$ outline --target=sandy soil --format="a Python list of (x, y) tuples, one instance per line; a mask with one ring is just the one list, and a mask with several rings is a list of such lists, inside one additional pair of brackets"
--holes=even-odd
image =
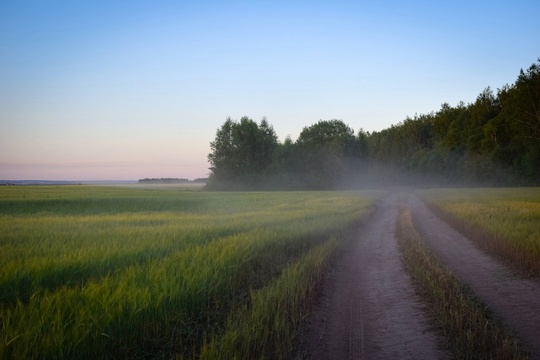
[(411, 281), (402, 264), (395, 236), (395, 228), (400, 200), (405, 200), (413, 213), (421, 234), (452, 271), (465, 283), (500, 317), (516, 332), (518, 338), (531, 353), (531, 359), (540, 359), (540, 283), (516, 277), (502, 265), (476, 248), (471, 242), (433, 214), (422, 201), (412, 194), (393, 194), (380, 201), (369, 222), (358, 232), (357, 236), (331, 273), (308, 325), (300, 340), (298, 358), (319, 359), (451, 359), (453, 354), (439, 346), (445, 342), (431, 330), (421, 301), (415, 293)]
[(516, 332), (518, 338), (531, 353), (531, 359), (540, 359), (540, 282), (524, 279), (514, 274), (503, 265), (475, 247), (471, 241), (466, 238), (432, 213), (421, 200), (414, 196), (409, 196), (408, 203), (416, 222), (423, 237), (458, 278), (470, 287), (473, 292), (481, 299)]
[(395, 237), (395, 226), (398, 213), (398, 195), (392, 195), (379, 203), (368, 224), (359, 231), (357, 237), (330, 275), (327, 284), (308, 327), (302, 337), (300, 358), (323, 359), (442, 359), (451, 358), (451, 353), (439, 349), (437, 345), (441, 340), (431, 331), (420, 299), (416, 296), (410, 279), (406, 273), (401, 260)]

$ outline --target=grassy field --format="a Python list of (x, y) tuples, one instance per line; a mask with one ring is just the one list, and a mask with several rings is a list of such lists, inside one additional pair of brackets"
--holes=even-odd
[(174, 188), (134, 188), (79, 186), (1, 187), (0, 192), (0, 313), (1, 322), (0, 358), (179, 358), (286, 357), (293, 339), (326, 268), (343, 243), (370, 212), (376, 193), (336, 192), (240, 193), (214, 193), (183, 191)]
[(498, 257), (512, 266), (535, 277), (540, 277), (540, 188), (509, 188), (505, 189), (466, 189), (422, 190), (420, 195), (427, 200), (433, 210), (445, 220), (474, 241), (484, 250)]

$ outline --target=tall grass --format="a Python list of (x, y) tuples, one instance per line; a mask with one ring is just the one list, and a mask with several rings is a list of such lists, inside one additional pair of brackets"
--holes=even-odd
[(1, 321), (0, 358), (122, 358), (197, 357), (205, 339), (211, 339), (225, 332), (231, 312), (254, 303), (253, 294), (269, 286), (286, 273), (292, 264), (301, 267), (313, 250), (325, 247), (329, 238), (344, 238), (369, 212), (374, 194), (309, 192), (301, 193), (243, 193), (229, 194), (90, 187), (14, 187), (0, 189), (0, 255), (3, 266), (0, 270)]
[(513, 267), (532, 276), (540, 277), (540, 188), (521, 188), (517, 189), (459, 189), (425, 190), (420, 193), (428, 202), (432, 210), (449, 223), (476, 243), (479, 247), (506, 262)]
[(427, 308), (441, 332), (445, 335), (456, 358), (461, 359), (526, 359), (527, 355), (519, 350), (517, 342), (487, 310), (486, 306), (479, 301), (472, 293), (463, 286), (426, 245), (415, 228), (410, 210), (402, 208), (399, 215), (397, 226), (398, 243), (403, 255), (403, 259), (407, 269), (413, 278), (417, 291), (426, 301)]
[(318, 246), (301, 258), (286, 268), (276, 280), (269, 285), (259, 290), (251, 292), (251, 303), (242, 306), (228, 317), (225, 333), (214, 337), (202, 347), (201, 359), (282, 359), (291, 358), (294, 340), (297, 336), (301, 325), (314, 301), (317, 287), (320, 283), (333, 256), (340, 245), (340, 241), (333, 239)]

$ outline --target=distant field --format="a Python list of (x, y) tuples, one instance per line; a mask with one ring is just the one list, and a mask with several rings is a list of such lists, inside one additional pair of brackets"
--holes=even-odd
[(477, 243), (482, 248), (514, 266), (536, 277), (540, 277), (540, 188), (495, 188), (493, 189), (450, 189), (424, 190), (419, 193), (430, 203), (432, 208), (442, 217)]
[(199, 357), (211, 358), (217, 354), (242, 357), (247, 353), (273, 357), (289, 350), (294, 332), (305, 315), (306, 306), (332, 257), (352, 230), (369, 214), (376, 192), (207, 193), (181, 190), (176, 186), (158, 185), (149, 187), (45, 186), (0, 188), (0, 315), (2, 321), (2, 337), (0, 341), (0, 358), (116, 358)]
[(134, 184), (122, 184), (116, 185), (122, 187), (130, 187), (140, 189), (168, 190), (174, 190), (195, 191), (201, 191), (205, 187), (206, 183), (190, 183), (168, 184), (163, 184), (141, 183)]

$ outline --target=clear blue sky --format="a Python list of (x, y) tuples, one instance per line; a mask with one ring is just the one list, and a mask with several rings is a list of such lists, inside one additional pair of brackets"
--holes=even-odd
[(205, 177), (208, 172), (207, 155), (216, 131), (228, 116), (237, 119), (246, 115), (257, 121), (266, 116), (282, 141), (288, 135), (295, 139), (303, 128), (323, 119), (340, 118), (355, 130), (379, 131), (414, 115), (438, 110), (442, 103), (472, 102), (485, 87), (498, 88), (515, 80), (521, 68), (527, 68), (540, 57), (540, 1), (304, 1), (52, 1), (2, 0), (0, 6), (0, 179), (49, 179), (56, 180), (137, 179), (147, 177)]

